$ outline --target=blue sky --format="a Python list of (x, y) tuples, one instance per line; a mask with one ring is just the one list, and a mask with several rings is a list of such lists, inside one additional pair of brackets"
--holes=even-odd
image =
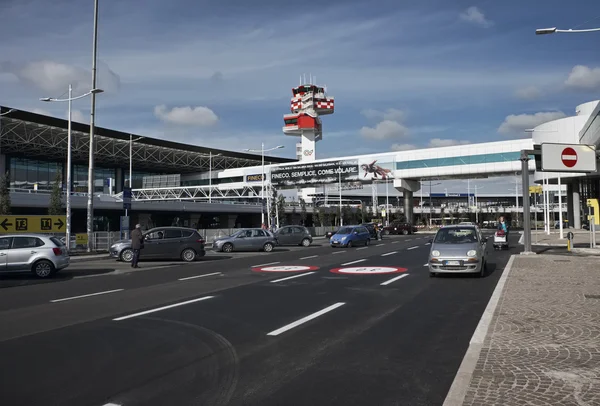
[[(340, 1), (287, 3), (270, 0), (241, 1), (153, 0), (120, 2), (100, 0), (99, 27), (99, 86), (107, 91), (98, 97), (97, 125), (150, 136), (234, 150), (259, 146), (262, 140), (268, 145), (286, 144), (280, 155), (293, 157), (296, 138), (282, 135), (283, 115), (289, 111), (289, 100), (301, 74), (314, 75), (336, 100), (336, 114), (324, 118), (324, 139), (317, 146), (317, 157), (334, 156), (523, 137), (522, 130), (564, 115), (572, 115), (577, 104), (600, 98), (600, 54), (597, 50), (600, 33), (535, 36), (536, 27), (585, 28), (600, 26), (600, 2), (592, 0), (574, 0), (568, 4), (561, 0), (451, 1), (444, 0), (400, 1)], [(90, 87), (93, 0), (5, 0), (0, 3), (0, 104), (65, 117), (67, 105), (37, 102), (39, 97), (62, 95), (71, 80), (79, 93)], [(76, 101), (74, 118), (88, 122), (89, 100)]]

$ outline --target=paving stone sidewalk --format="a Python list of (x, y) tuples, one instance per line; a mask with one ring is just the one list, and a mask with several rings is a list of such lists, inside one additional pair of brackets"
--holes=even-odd
[(477, 406), (504, 405), (508, 406), (533, 405), (587, 406), (600, 405), (600, 258), (547, 255), (516, 257), (485, 339), (462, 405)]

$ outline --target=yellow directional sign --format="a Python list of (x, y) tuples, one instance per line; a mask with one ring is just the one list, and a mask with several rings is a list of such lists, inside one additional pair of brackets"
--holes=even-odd
[(543, 190), (542, 186), (541, 185), (539, 186), (530, 186), (529, 189), (529, 194), (541, 194)]
[(88, 243), (88, 235), (86, 234), (76, 234), (76, 245), (87, 245)]
[(66, 232), (66, 216), (0, 216), (0, 233), (55, 233)]

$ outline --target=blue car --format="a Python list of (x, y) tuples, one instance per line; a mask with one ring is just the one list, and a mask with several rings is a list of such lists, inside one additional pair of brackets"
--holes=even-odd
[(342, 226), (330, 239), (330, 247), (350, 247), (358, 245), (369, 245), (370, 243), (371, 236), (368, 230), (365, 226)]

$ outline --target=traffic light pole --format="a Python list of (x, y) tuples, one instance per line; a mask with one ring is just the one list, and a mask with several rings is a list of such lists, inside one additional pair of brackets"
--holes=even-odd
[(524, 248), (523, 255), (527, 255), (536, 254), (532, 251), (531, 236), (530, 200), (529, 189), (529, 164), (530, 156), (540, 154), (540, 152), (536, 150), (522, 150), (520, 160), (521, 164), (523, 195), (523, 224)]

